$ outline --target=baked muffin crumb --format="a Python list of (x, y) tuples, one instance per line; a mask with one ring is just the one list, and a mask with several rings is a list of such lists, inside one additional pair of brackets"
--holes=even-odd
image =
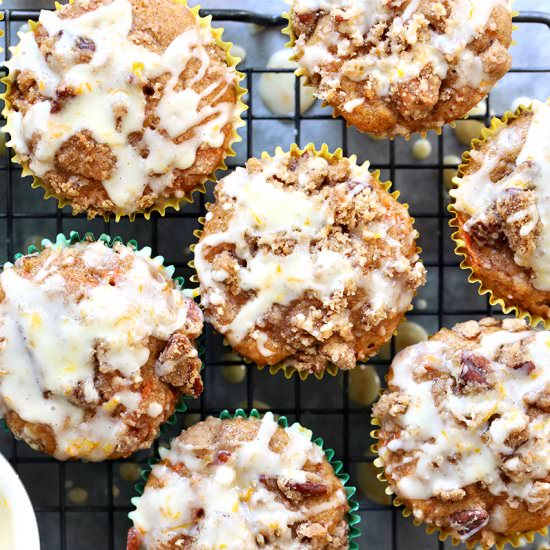
[(478, 323), (473, 321), (456, 325), (452, 330), (443, 329), (428, 341), (409, 347), (397, 355), (391, 366), (387, 390), (373, 409), (373, 415), (380, 421), (379, 452), (388, 482), (398, 498), (419, 519), (464, 542), (479, 543), (485, 548), (543, 528), (550, 522), (550, 465), (547, 459), (550, 440), (550, 418), (547, 406), (550, 396), (550, 372), (548, 368), (550, 331), (532, 331), (523, 321), (487, 319)]
[(81, 459), (96, 461), (125, 457), (140, 449), (149, 447), (158, 434), (160, 425), (172, 415), (181, 395), (197, 396), (202, 392), (201, 363), (193, 341), (202, 333), (202, 315), (197, 306), (178, 289), (159, 260), (148, 257), (149, 250), (137, 251), (116, 241), (111, 248), (102, 241), (66, 245), (50, 244), (41, 252), (20, 257), (14, 264), (6, 264), (0, 277), (0, 410), (12, 432), (34, 448), (52, 455), (60, 460)]
[(410, 305), (416, 288), (425, 282), (425, 270), (419, 260), (415, 243), (417, 234), (405, 207), (399, 204), (369, 172), (367, 165), (358, 166), (353, 159), (319, 156), (310, 148), (303, 152), (280, 153), (273, 158), (253, 159), (219, 182), (216, 188), (216, 203), (210, 208), (201, 238), (195, 250), (195, 265), (201, 286), (201, 302), (208, 318), (238, 352), (261, 365), (283, 364), (304, 372), (322, 373), (331, 363), (342, 369), (352, 369), (357, 362), (373, 355), (391, 336)]
[(295, 52), (301, 68), (316, 90), (317, 96), (332, 106), (338, 114), (362, 131), (391, 137), (436, 129), (465, 115), (483, 99), (494, 85), (511, 67), (511, 58), (508, 51), (511, 42), (512, 18), (507, 0), (443, 0), (439, 1), (423, 0), (410, 2), (378, 0), (366, 2), (362, 0), (293, 0), (290, 21), (291, 32), (295, 38)]
[(287, 428), (278, 427), (272, 413), (267, 413), (262, 420), (251, 418), (219, 419), (211, 417), (185, 431), (173, 441), (169, 450), (161, 451), (161, 461), (153, 467), (142, 496), (133, 500), (137, 509), (129, 514), (135, 526), (129, 532), (127, 550), (174, 550), (181, 548), (215, 548), (229, 544), (234, 548), (277, 550), (288, 548), (319, 550), (344, 550), (349, 548), (346, 514), (349, 508), (344, 488), (320, 448), (311, 441), (311, 432), (297, 423)]

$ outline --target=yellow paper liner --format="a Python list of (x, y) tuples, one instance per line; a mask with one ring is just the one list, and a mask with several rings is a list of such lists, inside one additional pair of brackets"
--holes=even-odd
[[(256, 365), (260, 371), (266, 369), (273, 375), (282, 372), (286, 379), (291, 379), (296, 373), (303, 382), (311, 375), (321, 381), (326, 373), (334, 377), (342, 370), (336, 364), (331, 364), (321, 372), (302, 371), (282, 363), (274, 365)], [(328, 161), (344, 159), (343, 151), (340, 147), (331, 153), (327, 144), (323, 143), (320, 149), (316, 149), (314, 143), (309, 143), (302, 149), (294, 142), (290, 147), (289, 153), (295, 153), (299, 155), (309, 152)], [(390, 192), (392, 181), (380, 181), (380, 170), (375, 170), (369, 174), (377, 182), (397, 201), (400, 195), (398, 190)], [(193, 259), (188, 265), (196, 272), (190, 278), (191, 282), (199, 283)], [(394, 331), (387, 341), (397, 333), (400, 325), (406, 317), (406, 311)], [(276, 147), (274, 155), (278, 156), (287, 153), (280, 147)], [(261, 153), (261, 159), (268, 160), (274, 158), (265, 151)], [(194, 230), (194, 236), (200, 241), (202, 230)], [(357, 155), (349, 155), (349, 161), (357, 163)], [(200, 289), (198, 286), (193, 293), (195, 297), (200, 296)], [(248, 364), (255, 364), (254, 362), (242, 356), (243, 361)], [(205, 217), (197, 219), (202, 226), (205, 222)], [(415, 250), (419, 257), (422, 251), (418, 246)], [(231, 348), (225, 337), (222, 344)], [(196, 244), (192, 244), (190, 248), (194, 254)], [(409, 204), (401, 203), (404, 207), (409, 211)], [(359, 166), (368, 167), (369, 163), (367, 161)], [(206, 210), (210, 210), (211, 204), (205, 204)], [(412, 302), (407, 311), (411, 311), (413, 307)], [(414, 226), (415, 219), (411, 217), (411, 222)], [(377, 354), (382, 346), (372, 356)]]
[[(457, 230), (452, 233), (451, 238), (455, 244), (454, 253), (463, 258), (460, 264), (460, 270), (469, 271), (468, 282), (479, 285), (478, 292), (480, 296), (488, 294), (489, 303), (493, 306), (499, 306), (505, 315), (512, 313), (519, 318), (525, 318), (532, 327), (542, 323), (546, 329), (550, 329), (550, 320), (531, 313), (509, 299), (505, 297), (495, 295), (492, 289), (485, 285), (476, 275), (474, 269), (468, 262), (468, 252), (466, 242), (460, 238), (459, 231), (460, 224), (457, 218), (457, 212), (454, 207), (454, 200), (451, 196), (451, 201), (447, 209), (454, 216), (449, 222), (449, 226)], [(475, 148), (494, 136), (501, 129), (508, 126), (510, 122), (517, 119), (521, 114), (532, 111), (529, 106), (520, 105), (515, 112), (507, 111), (501, 119), (496, 117), (492, 118), (490, 126), (482, 130), (481, 137), (473, 140), (470, 149), (462, 154), (462, 163), (459, 167), (457, 177), (453, 178), (453, 189), (457, 189), (461, 182), (460, 177), (464, 176), (464, 170), (471, 160), (471, 151)]]
[[(158, 212), (161, 216), (165, 215), (166, 210), (170, 208), (179, 211), (183, 203), (194, 204), (194, 193), (205, 194), (206, 190), (206, 185), (209, 181), (216, 182), (215, 175), (217, 171), (227, 169), (225, 159), (236, 156), (233, 145), (243, 140), (236, 130), (245, 124), (241, 116), (249, 107), (242, 101), (248, 90), (240, 85), (244, 78), (244, 74), (236, 70), (235, 84), (237, 93), (233, 127), (233, 135), (228, 143), (225, 158), (221, 163), (209, 176), (205, 176), (204, 181), (189, 191), (181, 198), (168, 198), (148, 209), (139, 209), (131, 213), (127, 213), (121, 210), (103, 214), (104, 221), (108, 222), (112, 214), (117, 222), (122, 218), (127, 217), (133, 222), (136, 215), (142, 213), (147, 221), (153, 212)], [(231, 55), (232, 43), (223, 41), (222, 36), (224, 31), (223, 27), (215, 28), (211, 26), (212, 15), (202, 17), (200, 13), (200, 6), (189, 7), (187, 0), (174, 0), (191, 11), (200, 27), (210, 29), (217, 45), (223, 49), (226, 55), (226, 62), (230, 68), (236, 67), (241, 58)], [(14, 154), (11, 160), (22, 167), (22, 177), (29, 176), (33, 177), (32, 188), (43, 188), (45, 200), (52, 198), (56, 199), (60, 209), (66, 206), (72, 206), (71, 201), (60, 195), (55, 193), (39, 178), (29, 169), (28, 163), (22, 161), (14, 150)], [(0, 94), (0, 100), (4, 100), (4, 107), (2, 114), (6, 119), (11, 107), (8, 97), (10, 93), (12, 80), (10, 74), (0, 80), (6, 87), (4, 92)], [(32, 32), (37, 27), (37, 22), (29, 20), (28, 23)], [(55, 2), (55, 10), (59, 11), (65, 5)], [(12, 53), (20, 46), (10, 47)], [(97, 216), (88, 214), (88, 219), (92, 219)], [(6, 126), (0, 129), (2, 132), (6, 133)], [(69, 0), (69, 4), (73, 4), (75, 0)]]
[[(419, 527), (423, 525), (422, 521), (414, 517), (413, 512), (404, 502), (402, 502), (392, 489), (388, 480), (385, 475), (385, 465), (379, 454), (379, 448), (378, 443), (374, 443), (371, 447), (371, 451), (376, 457), (373, 465), (384, 470), (376, 476), (381, 482), (386, 484), (385, 492), (389, 496), (393, 497), (393, 506), (397, 508), (402, 508), (401, 513), (404, 518), (413, 517), (412, 521), (415, 526)], [(515, 548), (523, 547), (526, 543), (532, 543), (537, 535), (546, 536), (548, 533), (548, 527), (539, 530), (531, 531), (520, 534), (509, 536), (500, 535), (495, 532), (496, 544), (492, 547), (498, 550), (503, 550), (508, 544)], [(468, 550), (481, 547), (480, 541), (476, 540), (463, 542), (450, 531), (430, 524), (424, 524), (425, 530), (428, 535), (437, 534), (439, 540), (445, 543), (449, 538), (454, 547), (463, 543)], [(373, 439), (378, 440), (379, 436), (381, 423), (379, 419), (373, 416), (371, 422), (375, 428), (370, 434)]]
[[(447, 123), (442, 126), (428, 130), (416, 132), (411, 132), (407, 135), (387, 136), (379, 136), (368, 132), (364, 132), (351, 123), (343, 116), (339, 114), (337, 108), (325, 100), (317, 96), (317, 88), (311, 81), (307, 73), (300, 65), (297, 55), (293, 54), (289, 59), (296, 62), (299, 66), (294, 73), (298, 77), (302, 78), (306, 86), (310, 86), (314, 91), (314, 95), (317, 99), (321, 99), (323, 108), (328, 107), (332, 109), (332, 119), (343, 118), (347, 128), (353, 127), (361, 133), (367, 135), (371, 135), (376, 139), (388, 139), (392, 141), (398, 137), (402, 137), (407, 141), (417, 134), (424, 138), (432, 131), (438, 136), (442, 134), (445, 126), (455, 127), (457, 121), (470, 119), (469, 114)], [(284, 12), (282, 16), (287, 22), (287, 26), (282, 29), (282, 34), (289, 37), (289, 41), (284, 46), (290, 49), (294, 48), (296, 41), (296, 36), (293, 30), (291, 18), (292, 14), (292, 7), (288, 12)], [(497, 86), (499, 81), (497, 81), (481, 101), (484, 101), (492, 90)], [(512, 10), (511, 17), (516, 17), (520, 13)], [(519, 26), (513, 25), (512, 30), (518, 30)], [(516, 45), (513, 40), (511, 46)]]

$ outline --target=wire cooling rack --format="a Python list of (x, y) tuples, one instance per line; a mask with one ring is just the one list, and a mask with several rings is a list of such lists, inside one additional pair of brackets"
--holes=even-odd
[[(37, 512), (43, 550), (123, 549), (138, 465), (143, 465), (156, 449), (185, 427), (210, 414), (218, 414), (223, 408), (267, 408), (310, 426), (343, 461), (356, 485), (358, 465), (371, 461), (369, 408), (356, 405), (348, 398), (349, 374), (302, 382), (296, 377), (288, 382), (281, 374), (273, 376), (248, 364), (244, 381), (231, 385), (221, 374), (224, 367), (242, 363), (223, 346), (221, 338), (208, 328), (203, 338), (205, 353), (205, 391), (199, 400), (189, 402), (189, 412), (178, 417), (176, 424), (165, 431), (153, 450), (139, 453), (127, 461), (100, 464), (60, 463), (33, 451), (6, 432), (0, 434), (0, 449), (10, 460), (23, 479)], [(266, 69), (265, 61), (254, 68), (241, 68), (246, 77), (248, 111), (244, 114), (246, 125), (241, 132), (243, 138), (231, 167), (243, 164), (246, 158), (277, 145), (286, 146), (293, 140), (302, 145), (309, 141), (343, 147), (345, 154), (357, 153), (361, 161), (371, 159), (373, 167), (395, 183), (411, 206), (424, 250), (423, 258), (429, 272), (428, 285), (419, 293), (409, 319), (422, 325), (431, 333), (462, 319), (480, 317), (492, 312), (491, 307), (465, 281), (467, 276), (460, 271), (450, 243), (447, 210), (448, 195), (443, 184), (447, 170), (456, 169), (456, 164), (444, 164), (447, 153), (462, 153), (448, 128), (439, 136), (429, 136), (434, 152), (426, 162), (413, 161), (405, 141), (375, 141), (346, 127), (342, 120), (333, 120), (329, 111), (318, 106), (305, 114), (300, 114), (300, 81), (295, 78), (295, 115), (273, 116), (262, 105), (257, 90), (259, 80), (264, 73), (290, 73), (291, 69)], [(66, 209), (59, 211), (53, 201), (43, 201), (41, 190), (31, 190), (28, 180), (22, 182), (20, 168), (10, 163), (4, 146), (0, 152), (0, 255), (4, 261), (41, 238), (72, 230), (117, 234), (153, 248), (153, 252), (163, 254), (188, 280), (192, 273), (188, 266), (198, 217), (205, 214), (204, 205), (211, 193), (199, 197), (180, 212), (170, 212), (163, 218), (153, 215), (150, 221), (111, 223), (74, 216)], [(363, 522), (360, 548), (377, 550), (441, 550), (448, 547), (414, 526), (394, 508), (375, 503), (359, 491), (358, 495)], [(284, 25), (283, 19), (240, 10), (212, 10), (213, 20), (278, 29)], [(37, 19), (38, 11), (3, 10), (4, 50), (16, 41), (16, 31), (29, 19)], [(516, 23), (550, 27), (550, 13), (524, 12), (515, 18)], [(550, 72), (550, 66), (512, 68), (511, 74), (529, 73), (534, 79)], [(393, 342), (390, 355), (370, 361), (382, 379), (394, 350)], [(476, 117), (488, 123), (492, 99), (487, 99), (487, 116)], [(380, 483), (372, 478), (366, 485)]]

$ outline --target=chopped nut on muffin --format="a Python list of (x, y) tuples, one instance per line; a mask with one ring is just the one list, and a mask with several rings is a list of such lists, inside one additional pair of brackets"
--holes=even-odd
[(316, 90), (317, 96), (332, 106), (338, 114), (362, 131), (390, 137), (441, 128), (445, 124), (463, 117), (485, 97), (497, 81), (504, 76), (511, 66), (511, 57), (508, 52), (512, 31), (512, 14), (507, 0), (394, 0), (293, 0), (289, 26), (295, 41), (295, 50), (300, 67)]
[(52, 455), (59, 460), (80, 459), (95, 461), (125, 457), (140, 449), (150, 447), (158, 434), (160, 425), (172, 415), (182, 395), (197, 396), (202, 392), (201, 363), (193, 341), (202, 333), (202, 315), (197, 305), (178, 288), (158, 259), (150, 259), (148, 249), (140, 251), (116, 241), (111, 248), (102, 241), (89, 241), (69, 245), (49, 244), (40, 252), (21, 257), (13, 264), (6, 264), (0, 278), (0, 410), (13, 434), (35, 449)]
[(298, 424), (285, 428), (279, 426), (270, 412), (261, 420), (254, 418), (219, 419), (211, 417), (186, 430), (172, 442), (170, 449), (161, 451), (161, 462), (153, 466), (142, 496), (132, 500), (137, 509), (129, 514), (135, 526), (129, 530), (127, 550), (164, 550), (218, 548), (231, 548), (277, 550), (292, 548), (307, 550), (345, 550), (349, 548), (347, 514), (349, 508), (345, 491), (320, 447), (311, 441), (311, 432)]
[(405, 206), (400, 204), (368, 170), (368, 165), (357, 166), (355, 159), (323, 156), (310, 149), (280, 153), (273, 158), (251, 159), (216, 185), (216, 203), (211, 205), (200, 241), (195, 250), (195, 265), (201, 286), (201, 300), (207, 318), (238, 352), (260, 365), (283, 365), (306, 373), (322, 373), (331, 364), (343, 369), (351, 369), (360, 361), (372, 356), (390, 338), (410, 306), (417, 287), (425, 282), (425, 270), (419, 260), (415, 242), (417, 235)]
[(474, 146), (457, 182), (457, 188), (451, 191), (458, 230), (455, 237), (462, 242), (459, 252), (465, 254), (467, 264), (485, 288), (491, 290), (495, 298), (502, 299), (507, 306), (516, 306), (521, 311), (546, 319), (550, 318), (550, 213), (547, 200), (550, 194), (550, 104), (534, 101), (529, 111), (523, 111), (514, 119)]
[(542, 529), (550, 523), (550, 368), (550, 331), (532, 331), (523, 321), (515, 319), (498, 320), (487, 318), (456, 325), (452, 330), (443, 329), (428, 341), (409, 347), (397, 355), (392, 364), (388, 379), (388, 388), (374, 408), (373, 415), (380, 422), (379, 455), (389, 484), (401, 502), (412, 511), (414, 517), (464, 542), (481, 544), (486, 549), (518, 536)]
[(88, 216), (115, 214), (130, 215), (176, 205), (204, 182), (222, 163), (235, 137), (235, 126), (240, 113), (238, 102), (238, 74), (228, 63), (227, 54), (211, 28), (202, 23), (190, 9), (175, 0), (76, 0), (54, 11), (42, 11), (37, 26), (31, 31), (20, 33), (20, 41), (7, 65), (10, 71), (7, 97), (7, 130), (19, 162), (35, 176), (50, 194), (71, 205), (74, 213), (87, 212)]

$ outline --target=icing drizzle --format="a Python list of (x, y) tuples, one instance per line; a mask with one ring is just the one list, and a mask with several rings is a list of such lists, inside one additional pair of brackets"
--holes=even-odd
[[(289, 153), (280, 153), (270, 160), (261, 160), (262, 168), (258, 171), (239, 168), (217, 184), (217, 199), (223, 210), (228, 210), (229, 216), (224, 229), (204, 235), (195, 248), (195, 265), (201, 285), (201, 298), (203, 306), (223, 309), (228, 296), (227, 282), (230, 273), (222, 269), (215, 269), (207, 258), (210, 250), (225, 243), (234, 246), (235, 254), (242, 262), (237, 274), (239, 289), (250, 293), (250, 299), (243, 304), (230, 322), (218, 328), (234, 346), (250, 335), (258, 341), (258, 349), (265, 357), (271, 354), (264, 344), (269, 337), (258, 324), (277, 304), (287, 306), (308, 294), (314, 294), (328, 309), (335, 296), (341, 296), (345, 293), (365, 293), (368, 297), (369, 307), (376, 311), (405, 311), (409, 306), (415, 290), (397, 279), (393, 271), (401, 273), (411, 268), (419, 282), (423, 277), (423, 267), (419, 262), (411, 264), (401, 251), (401, 244), (387, 234), (389, 220), (358, 223), (358, 227), (350, 231), (352, 240), (360, 241), (364, 238), (384, 238), (395, 257), (383, 261), (381, 266), (371, 270), (353, 258), (353, 249), (338, 251), (321, 247), (317, 243), (329, 235), (335, 225), (333, 211), (321, 193), (307, 194), (303, 189), (282, 186), (272, 178), (283, 170)], [(368, 165), (358, 166), (352, 163), (348, 195), (344, 200), (351, 201), (374, 181), (368, 170)], [(306, 170), (323, 170), (329, 166), (324, 158), (312, 156), (299, 160), (307, 168), (300, 177), (307, 181)], [(292, 250), (282, 253), (271, 245), (281, 239), (293, 245)], [(251, 238), (268, 244), (255, 249), (249, 245)], [(209, 212), (206, 224), (213, 216)]]
[[(346, 496), (342, 487), (338, 488), (330, 497), (313, 507), (299, 504), (291, 506), (266, 487), (262, 480), (266, 478), (289, 478), (297, 482), (306, 482), (305, 463), (319, 464), (325, 459), (322, 450), (311, 441), (312, 432), (296, 423), (285, 429), (289, 442), (277, 453), (270, 448), (270, 442), (279, 426), (269, 411), (262, 420), (254, 440), (240, 442), (226, 462), (214, 462), (200, 457), (203, 447), (194, 445), (180, 438), (173, 441), (170, 450), (160, 450), (163, 462), (153, 466), (151, 475), (160, 481), (160, 486), (147, 486), (142, 496), (132, 500), (137, 509), (128, 515), (141, 534), (144, 547), (151, 548), (180, 536), (192, 537), (195, 548), (222, 549), (257, 549), (257, 535), (265, 535), (269, 541), (265, 548), (305, 549), (311, 546), (296, 540), (292, 527), (325, 510), (346, 505)], [(183, 466), (189, 473), (189, 477), (180, 476), (174, 469)], [(201, 509), (203, 513), (198, 520), (192, 512)]]
[[(540, 489), (550, 473), (550, 414), (542, 413), (532, 419), (528, 413), (528, 404), (533, 396), (549, 390), (550, 378), (548, 363), (550, 353), (550, 332), (523, 329), (515, 332), (501, 330), (482, 336), (479, 345), (472, 353), (488, 360), (495, 383), (481, 392), (463, 395), (453, 391), (451, 383), (437, 400), (434, 396), (435, 380), (422, 380), (417, 377), (434, 370), (458, 380), (461, 368), (445, 342), (433, 340), (412, 346), (397, 355), (392, 365), (391, 387), (407, 398), (408, 404), (405, 413), (391, 416), (400, 428), (386, 444), (380, 444), (379, 454), (386, 465), (386, 473), (395, 478), (398, 494), (408, 499), (429, 499), (443, 492), (454, 492), (481, 481), (493, 495), (506, 495), (511, 500), (523, 500), (536, 510), (540, 509)], [(529, 372), (506, 363), (496, 354), (502, 345), (520, 344), (524, 346), (522, 359), (533, 363)], [(526, 430), (525, 442), (517, 448), (511, 447), (509, 439), (517, 430)], [(405, 475), (395, 473), (396, 469), (416, 460), (414, 468)], [(501, 476), (502, 471), (507, 475), (507, 481)], [(523, 463), (525, 470), (519, 468)]]
[[(453, 14), (447, 21), (448, 28), (443, 32), (427, 29), (428, 38), (419, 38), (420, 29), (427, 28), (425, 16), (419, 13), (420, 0), (411, 0), (399, 16), (387, 6), (392, 3), (383, 0), (293, 0), (293, 10), (298, 15), (321, 11), (332, 15), (336, 21), (345, 21), (347, 36), (343, 37), (338, 31), (326, 32), (323, 41), (308, 42), (306, 37), (297, 37), (296, 46), (300, 64), (311, 74), (322, 74), (322, 83), (331, 88), (339, 85), (343, 74), (355, 82), (371, 80), (378, 97), (387, 96), (393, 84), (409, 81), (419, 76), (424, 67), (431, 65), (433, 72), (443, 80), (447, 77), (451, 65), (455, 68), (459, 77), (457, 87), (465, 84), (486, 91), (490, 89), (491, 84), (485, 73), (481, 59), (467, 48), (472, 39), (485, 27), (494, 8), (498, 6), (508, 7), (508, 0), (453, 0), (452, 4)], [(364, 98), (353, 98), (343, 106), (345, 111), (352, 112), (363, 102)], [(387, 51), (387, 41), (379, 39), (379, 28), (381, 24), (389, 27), (385, 35), (390, 40), (391, 52)], [(368, 37), (369, 53), (352, 55), (355, 47), (364, 43)], [(343, 63), (334, 63), (341, 59)]]
[[(131, 388), (141, 381), (140, 369), (149, 359), (149, 338), (154, 337), (166, 341), (175, 331), (182, 330), (186, 324), (189, 301), (180, 290), (173, 288), (170, 277), (162, 265), (162, 258), (151, 259), (147, 247), (137, 252), (117, 242), (112, 248), (99, 241), (70, 245), (48, 243), (49, 257), (32, 278), (21, 275), (13, 264), (6, 264), (0, 278), (5, 298), (0, 304), (0, 413), (15, 411), (25, 422), (47, 425), (56, 439), (55, 457), (62, 460), (75, 457), (96, 461), (103, 460), (112, 453), (120, 439), (126, 436), (128, 429), (121, 416), (138, 412), (143, 396)], [(90, 275), (103, 272), (101, 279), (95, 278), (94, 284), (82, 282), (78, 295), (67, 291), (68, 282), (60, 272), (59, 267), (73, 265), (78, 258)], [(111, 383), (113, 394), (107, 402), (95, 386), (96, 364), (102, 373), (113, 376)], [(156, 418), (162, 411), (162, 403), (150, 402), (147, 414)], [(126, 412), (112, 415), (121, 404)], [(130, 267), (121, 269), (121, 263)], [(93, 409), (94, 415), (86, 414)]]
[[(535, 249), (529, 253), (515, 252), (514, 260), (518, 265), (531, 268), (533, 272), (533, 285), (539, 290), (550, 291), (550, 141), (549, 137), (550, 119), (550, 105), (535, 100), (532, 105), (533, 113), (525, 141), (522, 146), (519, 140), (518, 132), (512, 127), (501, 129), (496, 136), (493, 154), (482, 160), (480, 169), (459, 179), (457, 188), (450, 193), (455, 199), (454, 207), (457, 211), (466, 213), (470, 218), (463, 227), (468, 232), (476, 222), (484, 220), (498, 200), (504, 197), (507, 191), (515, 189), (524, 189), (528, 186), (534, 187), (536, 199), (535, 212), (531, 208), (514, 213), (507, 223), (522, 222), (521, 235), (525, 237), (533, 234), (540, 224), (540, 231), (536, 237)], [(515, 169), (510, 175), (495, 182), (491, 182), (490, 175), (502, 156), (521, 147), (521, 150), (515, 162)]]
[[(198, 149), (203, 146), (220, 148), (225, 142), (224, 128), (234, 120), (236, 108), (234, 103), (220, 102), (216, 104), (230, 86), (236, 84), (236, 71), (228, 66), (209, 87), (200, 86), (201, 81), (209, 71), (210, 63), (206, 47), (216, 44), (211, 30), (198, 25), (185, 29), (161, 55), (133, 43), (129, 37), (133, 22), (132, 7), (128, 0), (116, 0), (75, 18), (61, 18), (53, 11), (42, 11), (39, 20), (50, 36), (56, 38), (55, 53), (63, 62), (63, 70), (47, 62), (39, 49), (33, 32), (20, 33), (20, 44), (14, 49), (12, 57), (6, 64), (12, 75), (22, 71), (29, 71), (36, 77), (43, 98), (31, 106), (26, 113), (8, 111), (6, 131), (12, 136), (9, 143), (23, 159), (28, 160), (30, 169), (40, 178), (55, 168), (55, 155), (64, 142), (79, 131), (89, 131), (96, 142), (108, 145), (116, 158), (116, 164), (109, 178), (102, 182), (106, 192), (117, 208), (125, 213), (133, 212), (147, 187), (158, 195), (172, 184), (174, 170), (185, 170), (194, 164)], [(160, 119), (157, 129), (144, 128), (146, 102), (143, 88), (146, 83), (165, 74), (170, 76), (154, 114)], [(83, 37), (95, 44), (89, 63), (77, 63), (74, 58), (75, 47)], [(57, 112), (51, 112), (57, 89), (71, 88), (77, 93)], [(179, 85), (180, 76), (191, 61), (200, 63), (194, 74), (182, 90)], [(130, 135), (143, 131), (141, 146), (149, 152), (145, 158), (130, 142)]]

